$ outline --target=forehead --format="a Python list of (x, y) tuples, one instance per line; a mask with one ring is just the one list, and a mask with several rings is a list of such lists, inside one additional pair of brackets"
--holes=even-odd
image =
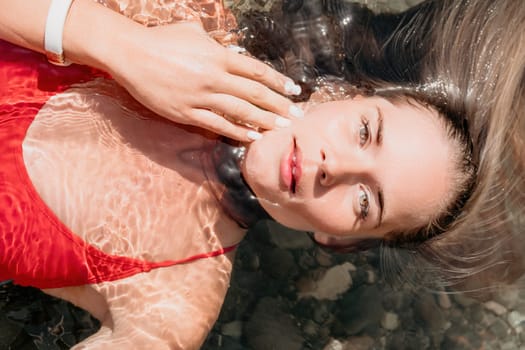
[(367, 102), (377, 103), (382, 112), (384, 128), (382, 146), (377, 158), (378, 164), (378, 180), (383, 186), (386, 208), (384, 224), (392, 230), (425, 223), (439, 211), (447, 200), (452, 186), (450, 173), (453, 169), (453, 142), (447, 135), (444, 123), (436, 111), (422, 106), (415, 102), (401, 101), (393, 104), (383, 99), (371, 99)]

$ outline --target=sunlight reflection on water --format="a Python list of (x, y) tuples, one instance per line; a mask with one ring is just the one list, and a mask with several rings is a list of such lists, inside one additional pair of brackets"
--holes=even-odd
[[(433, 294), (415, 290), (410, 286), (400, 286), (394, 291), (379, 276), (379, 257), (377, 251), (355, 254), (351, 257), (331, 256), (312, 244), (308, 239), (296, 233), (283, 240), (280, 234), (286, 230), (261, 224), (252, 231), (239, 250), (236, 263), (236, 271), (219, 320), (202, 349), (264, 349), (270, 347), (274, 349), (319, 349), (328, 344), (325, 349), (353, 348), (366, 349), (463, 349), (496, 348), (517, 349), (525, 339), (525, 292), (519, 288), (506, 289), (489, 302), (476, 301), (461, 295)], [(17, 349), (57, 349), (66, 348), (95, 332), (100, 325), (86, 313), (62, 301), (44, 295), (35, 290), (17, 287), (1, 283), (0, 291), (0, 349), (11, 347)], [(352, 263), (344, 282), (351, 281), (346, 294), (337, 300), (330, 300), (300, 297), (306, 287), (310, 296), (318, 281), (323, 281), (331, 267)], [(159, 24), (184, 15), (154, 7), (134, 18), (142, 23)], [(233, 19), (225, 17), (217, 21), (209, 1), (202, 1), (202, 8), (209, 13), (206, 21), (208, 28), (220, 27)], [(250, 8), (269, 9), (270, 1), (229, 1), (232, 7), (241, 10)], [(412, 5), (417, 1), (362, 0), (376, 8)], [(115, 7), (115, 3), (107, 0), (108, 6)]]

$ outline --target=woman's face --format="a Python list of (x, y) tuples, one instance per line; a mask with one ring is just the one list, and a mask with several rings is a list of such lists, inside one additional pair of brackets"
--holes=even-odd
[[(375, 97), (368, 98), (358, 97), (353, 99), (323, 103), (308, 109), (304, 119), (295, 119), (290, 127), (267, 131), (262, 139), (254, 142), (248, 146), (242, 170), (246, 180), (268, 213), (279, 222), (294, 229), (316, 232), (324, 237), (332, 237), (336, 242), (345, 236), (351, 239), (370, 238), (380, 238), (391, 231), (401, 231), (426, 223), (439, 212), (448, 199), (452, 181), (450, 175), (453, 170), (453, 142), (448, 139), (444, 126), (436, 111), (430, 110), (412, 101), (392, 103), (383, 98)], [(324, 239), (324, 243), (330, 244), (330, 240)]]

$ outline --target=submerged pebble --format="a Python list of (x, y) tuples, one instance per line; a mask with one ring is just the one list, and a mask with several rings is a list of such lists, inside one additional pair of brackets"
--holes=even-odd
[(349, 290), (352, 284), (352, 278), (350, 274), (351, 268), (351, 264), (345, 263), (343, 264), (332, 267), (324, 271), (317, 276), (300, 280), (297, 286), (299, 298), (303, 298), (312, 297), (319, 300), (334, 300), (338, 299), (340, 295)]

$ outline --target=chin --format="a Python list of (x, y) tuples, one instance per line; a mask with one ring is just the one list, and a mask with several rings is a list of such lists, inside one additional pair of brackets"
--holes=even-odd
[(241, 167), (242, 172), (245, 180), (254, 193), (258, 196), (268, 197), (268, 194), (280, 192), (279, 185), (279, 171), (278, 162), (272, 149), (269, 149), (263, 145), (258, 145), (256, 140), (246, 150), (245, 157)]

